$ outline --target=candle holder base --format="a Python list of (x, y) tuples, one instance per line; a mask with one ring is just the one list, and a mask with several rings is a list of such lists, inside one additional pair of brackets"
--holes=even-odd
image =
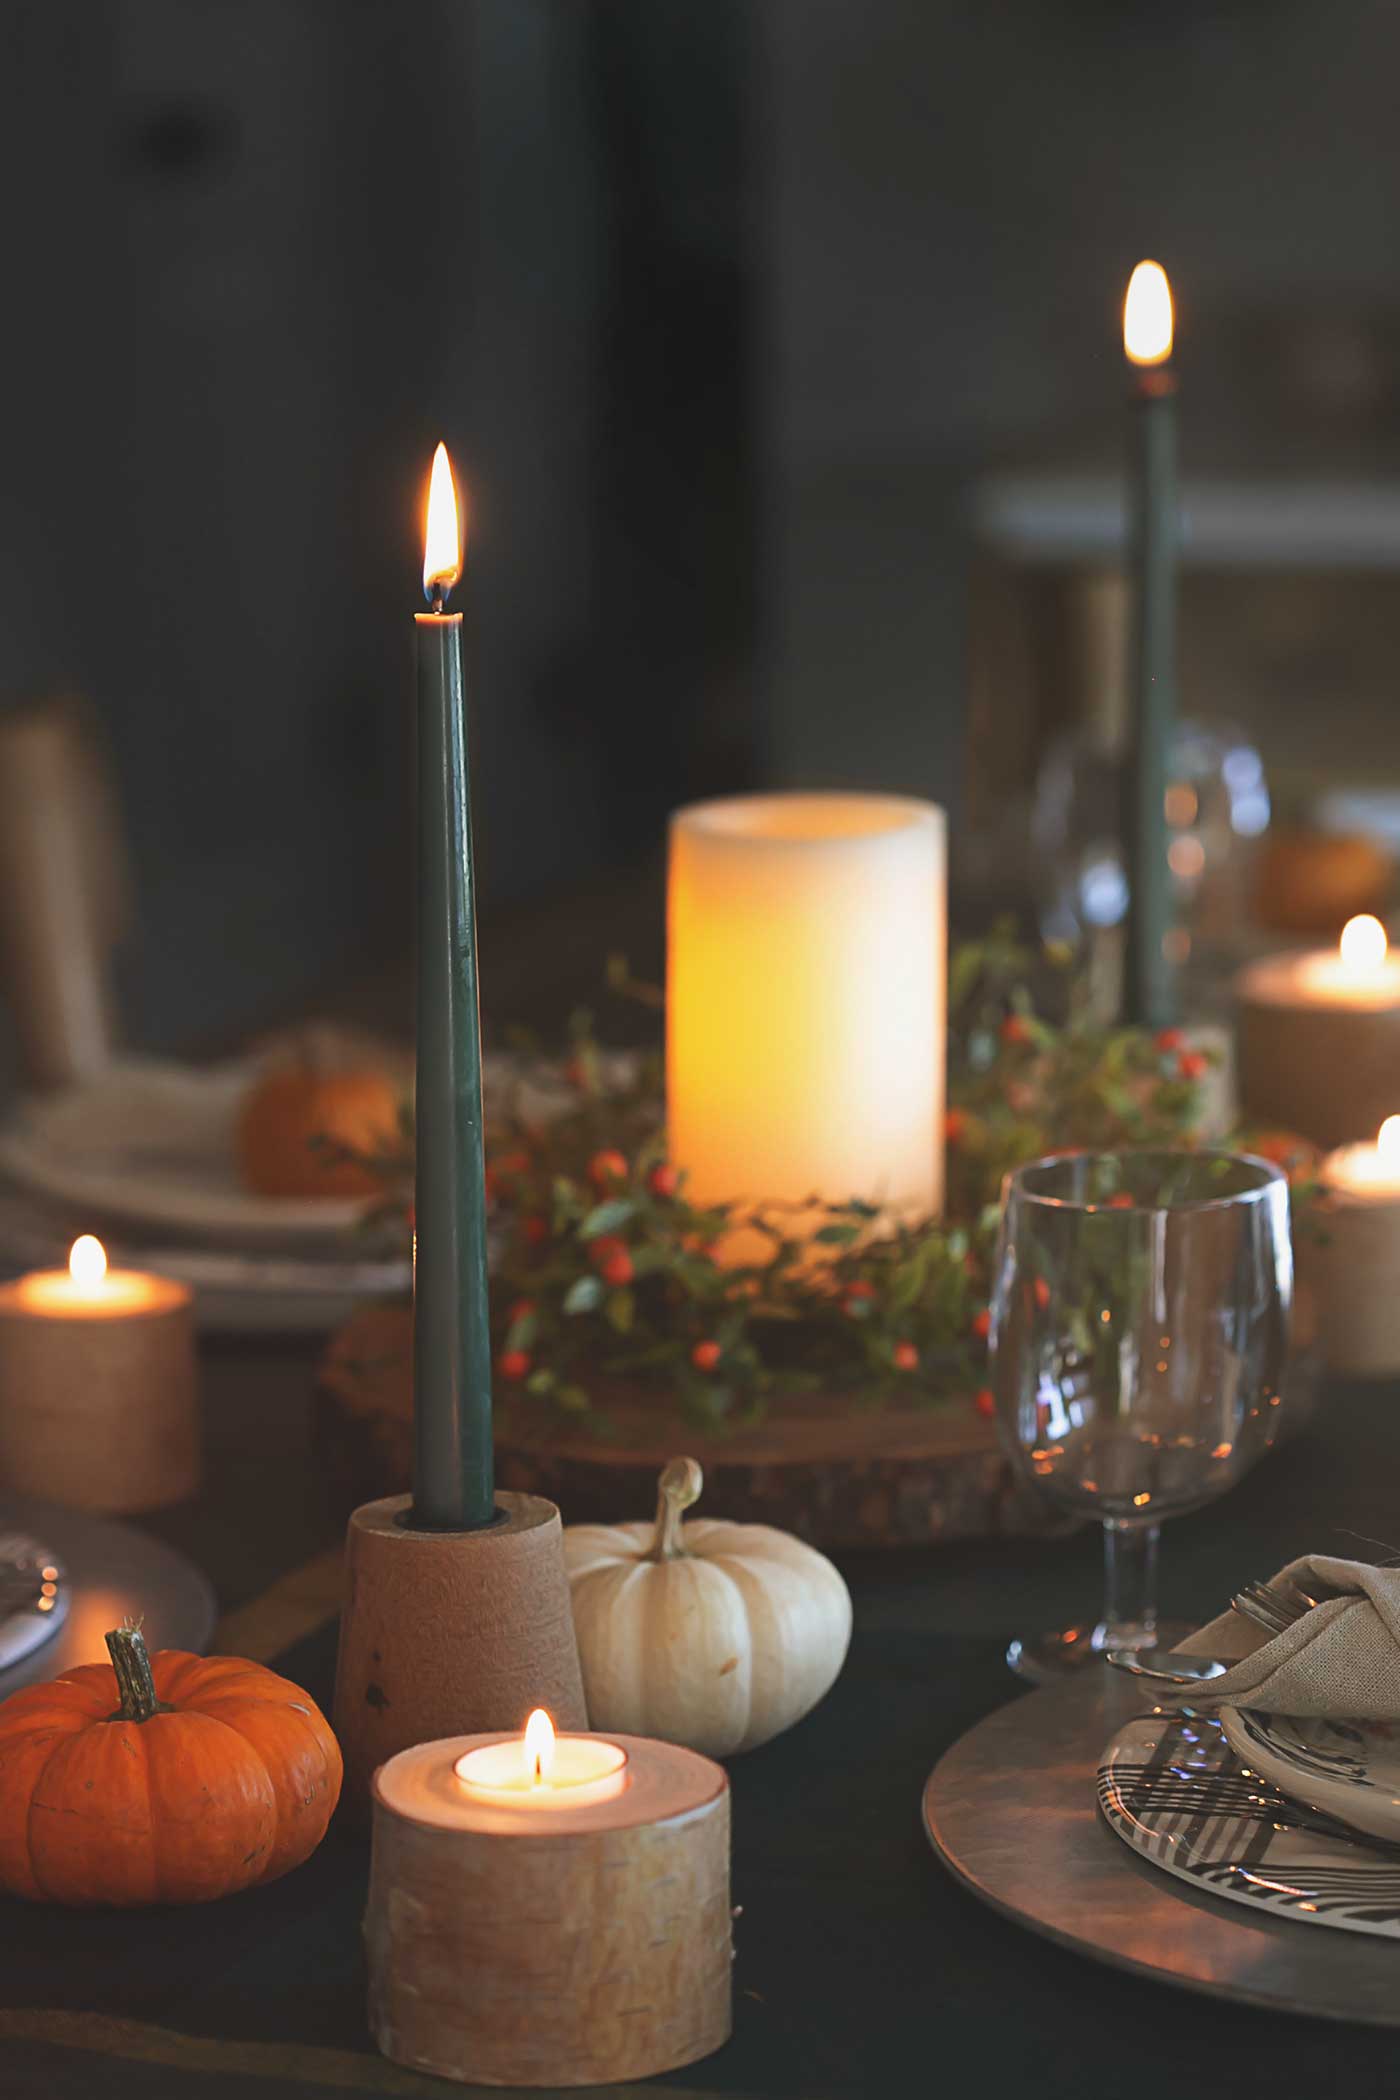
[(503, 1520), (473, 1533), (414, 1529), (407, 1495), (366, 1503), (351, 1513), (347, 1534), (346, 1579), (333, 1710), (334, 1727), (345, 1759), (344, 1802), (351, 1817), (367, 1822), (371, 1776), (380, 1764), (406, 1747), (450, 1735), (515, 1731), (535, 1706), (545, 1707), (560, 1730), (582, 1730), (588, 1726), (556, 1505), (542, 1497), (502, 1492), (497, 1499)]

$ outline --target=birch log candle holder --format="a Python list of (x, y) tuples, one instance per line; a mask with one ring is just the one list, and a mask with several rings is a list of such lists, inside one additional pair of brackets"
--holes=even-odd
[(687, 1749), (627, 1735), (559, 1737), (551, 1767), (535, 1729), (552, 1745), (547, 1715), (532, 1715), (526, 1739), (491, 1734), (427, 1743), (396, 1756), (375, 1775), (372, 1871), (366, 1920), (371, 2030), (382, 2053), (396, 2063), (469, 2084), (549, 2087), (618, 2084), (691, 2064), (721, 2046), (730, 2033), (732, 1985), (728, 1783), (721, 1767)]
[(1347, 922), (1336, 950), (1266, 958), (1247, 967), (1237, 980), (1239, 1073), (1242, 1106), (1249, 1120), (1295, 1133), (1325, 1147), (1372, 1139), (1381, 1121), (1395, 1109), (1400, 1068), (1400, 958), (1389, 955), (1386, 933), (1378, 920), (1365, 915)]
[(519, 1730), (534, 1704), (544, 1702), (563, 1728), (586, 1729), (587, 1720), (557, 1506), (543, 1497), (499, 1492), (497, 1522), (474, 1532), (416, 1528), (408, 1495), (368, 1503), (353, 1511), (348, 1526), (346, 1584), (332, 1718), (345, 1760), (345, 1800), (351, 1817), (368, 1815), (370, 1780), (377, 1766), (410, 1747), (447, 1735)]
[(109, 1270), (101, 1243), (86, 1234), (73, 1244), (68, 1270), (35, 1271), (0, 1288), (0, 1488), (93, 1512), (134, 1513), (162, 1508), (193, 1496), (200, 1482), (200, 1433), (191, 1293), (185, 1285), (144, 1271)]
[[(1321, 1341), (1328, 1368), (1341, 1375), (1360, 1378), (1393, 1376), (1400, 1368), (1400, 1115), (1387, 1117), (1373, 1143), (1347, 1145), (1331, 1153), (1321, 1167), (1320, 1178), (1325, 1194), (1321, 1240), (1315, 1254)], [(1400, 1090), (1393, 1082), (1392, 1099)]]

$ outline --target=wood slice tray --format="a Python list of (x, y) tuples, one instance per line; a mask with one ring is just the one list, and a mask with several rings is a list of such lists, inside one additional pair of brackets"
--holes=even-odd
[[(684, 1422), (656, 1395), (616, 1386), (597, 1395), (609, 1427), (606, 1438), (577, 1427), (543, 1403), (506, 1400), (497, 1412), (497, 1477), (502, 1488), (545, 1495), (559, 1504), (567, 1522), (615, 1521), (651, 1511), (659, 1468), (683, 1450), (706, 1469), (705, 1514), (776, 1525), (825, 1548), (911, 1546), (982, 1535), (1063, 1530), (1027, 1495), (998, 1449), (993, 1425), (966, 1408), (930, 1409), (891, 1405), (863, 1411), (855, 1400), (820, 1396), (786, 1402), (763, 1423), (722, 1436), (702, 1434)], [(350, 1504), (406, 1490), (411, 1470), (411, 1310), (404, 1304), (363, 1307), (334, 1337), (319, 1369), (315, 1411), (317, 1443), (333, 1479)]]
[(1104, 1823), (1097, 1810), (1095, 1778), (1104, 1748), (1121, 1723), (1144, 1710), (1141, 1691), (1104, 1668), (1096, 1687), (1081, 1680), (1018, 1698), (980, 1722), (942, 1757), (925, 1786), (922, 1820), (934, 1849), (950, 1871), (990, 1907), (1060, 1944), (1102, 1962), (1196, 1991), (1284, 2012), (1388, 2026), (1400, 2025), (1395, 1942), (1354, 1932), (1321, 1930), (1295, 1918), (1254, 1911), (1195, 1889), (1135, 1855)]

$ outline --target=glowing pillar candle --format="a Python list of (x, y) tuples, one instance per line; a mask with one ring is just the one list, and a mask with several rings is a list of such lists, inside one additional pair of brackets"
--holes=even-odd
[(109, 1269), (101, 1241), (85, 1234), (73, 1244), (67, 1270), (34, 1271), (0, 1288), (0, 1488), (98, 1512), (146, 1511), (184, 1500), (196, 1491), (200, 1475), (200, 1443), (191, 1293), (185, 1285), (148, 1272)]
[[(913, 1219), (938, 1212), (942, 1199), (945, 1024), (945, 822), (941, 809), (916, 799), (860, 794), (787, 794), (703, 803), (678, 812), (671, 821), (668, 911), (667, 1074), (669, 1145), (693, 1201), (788, 1202), (861, 1200), (892, 1205)], [(814, 1213), (794, 1229), (810, 1231), (821, 1219)]]
[(414, 1361), (415, 1449), (412, 1520), (419, 1528), (471, 1530), (494, 1518), (494, 1469), (474, 874), (460, 639), (461, 616), (443, 609), (462, 568), (457, 511), (449, 458), (440, 444), (432, 464), (423, 583), (432, 610), (416, 615), (418, 719), (418, 898)]
[(1175, 377), (1170, 367), (1173, 344), (1172, 299), (1166, 275), (1157, 263), (1141, 262), (1133, 272), (1125, 299), (1123, 333), (1125, 354), (1135, 370), (1132, 558), (1135, 587), (1134, 705), (1129, 746), (1124, 819), (1131, 888), (1124, 992), (1127, 1019), (1157, 1029), (1175, 1018), (1175, 991), (1167, 948), (1171, 902), (1165, 801), (1175, 717), (1176, 542), (1177, 528)]
[(1244, 1110), (1252, 1122), (1274, 1125), (1326, 1146), (1369, 1141), (1396, 1104), (1400, 1082), (1400, 958), (1390, 954), (1384, 926), (1364, 914), (1347, 922), (1336, 949), (1266, 957), (1246, 967), (1237, 979), (1240, 1089)]

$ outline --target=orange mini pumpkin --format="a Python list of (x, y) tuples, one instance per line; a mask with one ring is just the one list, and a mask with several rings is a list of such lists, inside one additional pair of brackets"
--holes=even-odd
[(0, 1886), (23, 1897), (72, 1905), (125, 1907), (209, 1901), (281, 1875), (306, 1860), (320, 1843), (340, 1794), (343, 1761), (334, 1734), (315, 1704), (297, 1686), (250, 1661), (162, 1650), (150, 1658), (139, 1630), (129, 1627), (106, 1636), (112, 1665), (85, 1665), (13, 1694), (0, 1707)]
[(258, 1193), (283, 1197), (367, 1197), (380, 1191), (383, 1185), (359, 1159), (339, 1155), (338, 1148), (364, 1153), (391, 1153), (401, 1145), (398, 1092), (386, 1073), (373, 1069), (323, 1069), (309, 1063), (275, 1069), (254, 1084), (243, 1102), (237, 1129), (237, 1152), (245, 1182)]

